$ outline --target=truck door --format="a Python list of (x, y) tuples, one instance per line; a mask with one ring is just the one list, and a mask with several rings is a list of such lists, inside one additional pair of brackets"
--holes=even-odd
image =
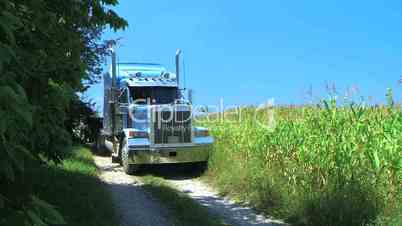
[(124, 128), (129, 128), (132, 126), (128, 124), (129, 120), (128, 121), (129, 113), (129, 103), (130, 105), (129, 96), (129, 92), (128, 88), (123, 88), (122, 90), (121, 88), (120, 94), (118, 99), (119, 105), (119, 111), (117, 127), (118, 127), (118, 131), (120, 131)]

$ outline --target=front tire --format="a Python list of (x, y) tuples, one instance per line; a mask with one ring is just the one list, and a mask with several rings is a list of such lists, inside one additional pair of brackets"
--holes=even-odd
[(135, 164), (130, 164), (129, 161), (129, 153), (126, 140), (125, 138), (122, 144), (121, 155), (122, 159), (122, 163), (124, 171), (126, 174), (131, 175), (138, 173), (139, 169), (139, 166)]
[(104, 154), (105, 150), (105, 137), (103, 135), (99, 134), (96, 139), (95, 146), (95, 152), (98, 154)]
[(208, 167), (208, 163), (206, 160), (205, 162), (201, 162), (193, 163), (193, 164), (192, 168), (194, 172), (201, 175), (205, 173), (207, 171)]
[(117, 156), (113, 156), (113, 153), (111, 157), (112, 163), (119, 163), (120, 165), (121, 162), (119, 157)]
[(112, 163), (117, 163), (121, 165), (122, 165), (122, 160), (121, 149), (121, 145), (119, 145), (119, 151), (118, 149), (117, 154), (115, 154), (113, 148), (111, 152), (111, 157)]

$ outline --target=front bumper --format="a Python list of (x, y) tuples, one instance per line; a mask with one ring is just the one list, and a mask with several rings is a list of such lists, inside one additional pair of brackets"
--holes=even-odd
[(210, 145), (195, 145), (197, 146), (179, 147), (159, 148), (155, 149), (143, 150), (130, 150), (129, 159), (130, 159), (129, 164), (156, 164), (179, 163), (202, 162), (208, 160), (209, 156), (210, 149)]
[[(209, 155), (212, 149), (213, 139), (212, 138), (208, 139), (198, 139), (196, 143), (188, 144), (184, 146), (179, 145), (175, 146), (137, 146), (141, 143), (137, 142), (129, 148), (129, 164), (136, 164), (140, 165), (151, 164), (161, 164), (180, 163), (203, 162), (208, 161)], [(133, 142), (128, 142), (131, 143), (135, 143)]]

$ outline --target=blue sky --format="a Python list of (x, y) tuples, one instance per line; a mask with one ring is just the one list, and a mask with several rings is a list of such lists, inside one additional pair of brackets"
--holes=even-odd
[[(282, 0), (258, 1), (221, 0), (185, 1), (174, 0), (169, 1), (121, 0), (119, 6), (114, 9), (130, 23), (126, 30), (116, 33), (106, 30), (104, 39), (123, 37), (118, 51), (119, 61), (146, 62), (159, 62), (174, 71), (174, 56), (176, 48), (182, 48), (185, 65), (186, 86), (194, 90), (194, 99), (197, 104), (217, 105), (222, 97), (226, 105), (259, 104), (273, 97), (278, 104), (301, 104), (307, 101), (305, 93), (312, 87), (313, 97), (326, 97), (326, 83), (333, 83), (341, 94), (348, 88), (352, 86), (358, 87), (360, 96), (372, 97), (374, 102), (383, 102), (386, 88), (393, 88), (397, 101), (402, 101), (402, 85), (396, 84), (402, 73), (402, 1), (286, 1)], [(103, 95), (101, 85), (97, 85), (90, 90), (87, 95), (98, 103), (102, 102)]]

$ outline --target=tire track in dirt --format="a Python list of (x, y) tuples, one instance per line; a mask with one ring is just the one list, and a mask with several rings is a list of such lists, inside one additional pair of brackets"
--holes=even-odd
[(248, 207), (242, 206), (237, 204), (229, 198), (219, 196), (217, 192), (212, 189), (212, 188), (201, 181), (195, 178), (191, 179), (177, 179), (174, 178), (166, 180), (181, 191), (189, 195), (193, 199), (201, 205), (207, 207), (212, 214), (220, 216), (224, 221), (227, 225), (246, 226), (269, 226), (286, 225), (281, 221), (272, 219), (265, 216), (257, 213), (252, 209)]
[(223, 220), (225, 224), (232, 226), (273, 226), (282, 225), (280, 226), (288, 225), (281, 221), (258, 213), (252, 208), (238, 204), (228, 197), (223, 197), (210, 186), (203, 182), (199, 179), (202, 170), (190, 164), (185, 166), (172, 166), (164, 165), (166, 166), (153, 167), (146, 169), (144, 173), (163, 179), (174, 188), (186, 194), (199, 204), (206, 207), (211, 214), (218, 217)]
[(123, 171), (122, 167), (118, 164), (111, 163), (110, 157), (106, 157), (94, 156), (95, 163), (99, 169), (100, 173), (100, 178), (105, 184), (111, 193), (114, 202), (115, 208), (122, 226), (173, 226), (167, 210), (163, 205), (153, 198), (151, 194), (142, 188), (142, 185), (138, 177), (126, 175)]
[[(110, 157), (106, 157), (94, 156), (95, 162), (100, 171), (100, 177), (112, 194), (116, 210), (123, 226), (173, 226), (172, 220), (169, 216), (168, 208), (166, 208), (169, 204), (164, 204), (153, 198), (151, 193), (145, 190), (141, 181), (141, 176), (134, 176), (126, 175), (120, 165), (112, 163)], [(216, 216), (222, 218), (225, 224), (233, 226), (270, 226), (287, 225), (280, 221), (257, 213), (251, 208), (239, 205), (229, 198), (221, 196), (212, 188), (198, 179), (199, 174), (194, 174), (188, 171), (176, 170), (171, 167), (153, 167), (142, 172), (163, 179), (173, 186), (177, 190), (185, 193), (199, 204), (206, 207), (211, 214)]]

